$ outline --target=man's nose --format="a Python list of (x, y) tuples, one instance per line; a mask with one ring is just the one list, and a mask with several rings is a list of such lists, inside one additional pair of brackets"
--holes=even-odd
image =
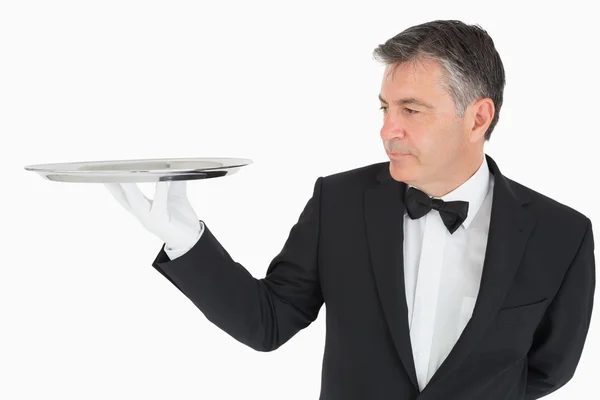
[(383, 125), (380, 131), (380, 136), (382, 140), (387, 140), (404, 136), (405, 130), (400, 118), (392, 116), (388, 114), (385, 118)]

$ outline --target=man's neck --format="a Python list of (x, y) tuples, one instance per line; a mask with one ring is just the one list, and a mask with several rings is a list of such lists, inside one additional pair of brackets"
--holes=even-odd
[(440, 198), (453, 191), (467, 181), (476, 173), (483, 163), (483, 154), (481, 154), (479, 159), (474, 159), (474, 161), (466, 165), (461, 171), (461, 173), (455, 174), (451, 177), (443, 180), (424, 184), (425, 185), (420, 186), (416, 184), (414, 186), (430, 196)]

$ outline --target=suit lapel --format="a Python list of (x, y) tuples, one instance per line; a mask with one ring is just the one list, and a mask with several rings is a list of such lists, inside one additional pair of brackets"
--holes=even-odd
[(526, 193), (517, 186), (510, 183), (501, 173), (497, 165), (491, 157), (485, 154), (490, 169), (495, 179), (490, 225), (480, 287), (474, 310), (470, 320), (459, 339), (448, 356), (438, 369), (428, 384), (430, 385), (442, 380), (465, 359), (495, 318), (509, 289), (513, 279), (520, 265), (529, 238), (535, 224), (535, 218), (527, 209), (526, 205), (530, 200)]
[(407, 184), (393, 180), (389, 172), (389, 162), (378, 178), (382, 183), (369, 189), (365, 193), (365, 212), (368, 243), (370, 249), (371, 261), (381, 302), (387, 323), (397, 352), (407, 372), (417, 391), (418, 387), (413, 357), (409, 331), (407, 307), (405, 292), (403, 250), (403, 238), (404, 190)]
[[(473, 314), (459, 339), (448, 356), (434, 375), (424, 390), (443, 379), (463, 361), (494, 319), (508, 290), (522, 258), (523, 253), (535, 222), (533, 215), (523, 206), (530, 201), (525, 193), (516, 186), (510, 184), (502, 174), (493, 159), (486, 154), (488, 165), (495, 178), (490, 226), (480, 288)], [(397, 351), (413, 384), (418, 388), (410, 339), (404, 281), (403, 222), (405, 183), (393, 180), (389, 172), (389, 163), (386, 163), (378, 178), (379, 184), (365, 191), (365, 210), (368, 241), (375, 278), (386, 319)]]

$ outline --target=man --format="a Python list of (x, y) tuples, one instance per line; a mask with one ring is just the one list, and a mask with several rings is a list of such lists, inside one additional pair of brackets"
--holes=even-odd
[(259, 351), (274, 351), (315, 320), (323, 304), (327, 304), (326, 337), (320, 400), (537, 399), (555, 391), (572, 379), (584, 345), (590, 321), (595, 283), (594, 242), (590, 218), (506, 177), (484, 149), (499, 118), (505, 80), (502, 62), (485, 30), (456, 21), (434, 21), (409, 28), (378, 47), (374, 55), (386, 65), (379, 96), (384, 114), (381, 135), (389, 161), (317, 178), (312, 194), (280, 253), (271, 262), (263, 279), (256, 279), (229, 255), (204, 223), (198, 220), (185, 195), (185, 182), (158, 183), (153, 204), (133, 185), (107, 185), (113, 195), (140, 218), (146, 227), (166, 241), (152, 265), (195, 304), (208, 319), (237, 340)]

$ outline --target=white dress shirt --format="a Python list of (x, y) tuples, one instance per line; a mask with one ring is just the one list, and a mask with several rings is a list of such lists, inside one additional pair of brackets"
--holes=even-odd
[(200, 226), (199, 233), (197, 239), (191, 247), (183, 248), (173, 248), (169, 247), (165, 242), (164, 250), (166, 254), (170, 260), (174, 260), (179, 257), (180, 257), (189, 251), (200, 239), (204, 231), (204, 226), (205, 226), (203, 221), (200, 221)]
[(494, 180), (484, 156), (481, 166), (464, 184), (440, 198), (445, 201), (461, 200), (469, 202), (468, 216), (461, 226), (452, 234), (448, 231), (437, 210), (433, 209), (423, 217), (414, 220), (404, 211), (404, 265), (405, 285), (411, 341), (419, 389), (422, 390), (450, 352), (471, 317), (479, 290), (490, 220)]

